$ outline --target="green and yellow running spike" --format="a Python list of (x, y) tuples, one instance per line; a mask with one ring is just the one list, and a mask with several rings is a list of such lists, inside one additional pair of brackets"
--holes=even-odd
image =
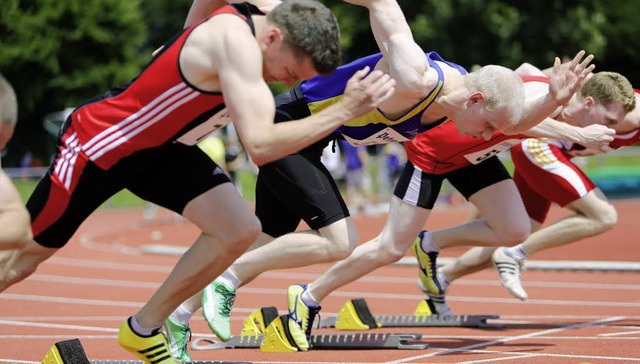
[(351, 299), (339, 311), (335, 327), (342, 330), (365, 330), (382, 327), (382, 325), (377, 322), (371, 313), (365, 300), (363, 299)]

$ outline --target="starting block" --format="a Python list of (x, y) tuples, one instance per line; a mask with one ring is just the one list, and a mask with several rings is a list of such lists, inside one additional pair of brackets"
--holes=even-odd
[[(388, 349), (407, 349), (422, 350), (428, 348), (428, 344), (419, 341), (423, 335), (417, 333), (403, 334), (378, 333), (374, 334), (361, 333), (354, 334), (325, 334), (319, 335), (315, 334), (311, 335), (310, 344), (313, 349), (332, 349), (344, 350), (351, 349), (355, 350)], [(191, 346), (191, 350), (212, 350), (232, 348), (262, 348), (264, 335), (260, 335), (255, 337), (247, 337), (233, 336), (229, 342), (218, 342), (209, 338), (198, 338), (193, 340)]]
[(502, 324), (488, 323), (487, 320), (492, 319), (498, 319), (500, 315), (459, 315), (447, 316), (435, 314), (435, 309), (431, 301), (427, 299), (420, 301), (413, 315), (372, 315), (364, 299), (354, 299), (347, 302), (339, 312), (337, 317), (331, 317), (320, 320), (319, 328), (337, 328), (343, 330), (366, 330), (371, 328), (386, 327), (467, 327), (490, 328), (499, 328), (504, 326)]
[[(209, 338), (195, 338), (191, 344), (191, 350), (211, 350), (231, 348), (259, 348), (264, 352), (295, 352), (300, 350), (294, 343), (288, 327), (289, 319), (288, 315), (277, 316), (277, 310), (273, 307), (259, 309), (252, 313), (244, 322), (244, 326), (241, 335), (232, 337), (229, 341), (225, 342), (216, 341)], [(386, 333), (368, 334), (357, 333), (359, 334), (337, 334), (311, 335), (309, 343), (313, 349), (426, 349), (428, 344), (418, 341), (422, 334), (390, 334)], [(356, 302), (346, 309), (354, 310), (360, 304)], [(360, 318), (359, 324), (366, 325)], [(366, 317), (364, 322), (371, 323)]]
[(83, 347), (78, 339), (71, 339), (73, 340), (62, 341), (53, 345), (46, 354), (41, 364), (90, 364)]
[[(142, 364), (142, 361), (136, 360), (101, 360), (89, 361), (79, 339), (74, 339), (70, 340), (58, 342), (51, 347), (42, 361), (42, 364)], [(254, 364), (251, 362), (239, 362), (217, 361), (194, 361), (193, 364)]]

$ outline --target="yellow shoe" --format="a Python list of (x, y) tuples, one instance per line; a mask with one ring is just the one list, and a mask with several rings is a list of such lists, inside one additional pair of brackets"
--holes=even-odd
[(415, 240), (411, 247), (412, 252), (418, 261), (420, 270), (419, 275), (420, 280), (427, 291), (432, 294), (437, 295), (441, 295), (445, 294), (445, 290), (439, 281), (436, 272), (437, 263), (436, 263), (438, 252), (425, 252), (422, 248), (421, 244), (423, 237), (426, 232), (424, 229)]
[(129, 319), (122, 324), (122, 325), (119, 331), (118, 338), (118, 342), (122, 347), (136, 356), (145, 364), (173, 364), (177, 363), (171, 355), (166, 340), (166, 339), (161, 331), (155, 335), (148, 337), (142, 337), (133, 332), (129, 324)]
[(296, 346), (302, 351), (306, 351), (310, 349), (309, 341), (314, 320), (322, 307), (309, 307), (302, 301), (301, 296), (303, 292), (307, 289), (307, 285), (301, 285), (297, 284), (289, 287), (288, 290), (289, 330)]

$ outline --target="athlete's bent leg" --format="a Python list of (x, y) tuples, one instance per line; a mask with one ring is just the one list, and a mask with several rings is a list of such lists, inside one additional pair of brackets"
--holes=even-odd
[(231, 183), (222, 183), (189, 202), (182, 214), (202, 230), (202, 234), (181, 258), (169, 276), (148, 302), (135, 316), (141, 326), (149, 328), (161, 326), (168, 316), (183, 302), (201, 290), (231, 265), (233, 261), (249, 248), (257, 238), (261, 230), (260, 223)]
[(396, 196), (392, 196), (391, 204), (388, 219), (380, 235), (373, 239), (358, 246), (349, 257), (337, 263), (308, 286), (311, 295), (320, 301), (336, 289), (363, 276), (377, 268), (390, 264), (404, 257), (407, 251), (426, 222), (430, 213), (430, 210), (408, 204), (404, 202)]

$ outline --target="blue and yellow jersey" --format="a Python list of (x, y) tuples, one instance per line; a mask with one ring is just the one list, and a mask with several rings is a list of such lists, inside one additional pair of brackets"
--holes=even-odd
[[(464, 68), (456, 64), (446, 61), (435, 52), (425, 53), (431, 67), (438, 72), (438, 80), (435, 86), (426, 97), (415, 105), (403, 115), (395, 119), (390, 119), (381, 110), (376, 109), (364, 115), (345, 124), (336, 131), (337, 136), (346, 140), (353, 145), (360, 145), (379, 144), (412, 140), (418, 134), (430, 129), (447, 121), (447, 116), (427, 126), (421, 125), (421, 116), (434, 101), (444, 86), (444, 73), (436, 61), (445, 63), (457, 69), (462, 74), (468, 73)], [(300, 84), (300, 90), (305, 99), (312, 114), (318, 112), (339, 101), (343, 96), (347, 81), (352, 77), (354, 73), (366, 66), (373, 70), (382, 57), (381, 53), (365, 57), (340, 67), (329, 76), (317, 76)]]

